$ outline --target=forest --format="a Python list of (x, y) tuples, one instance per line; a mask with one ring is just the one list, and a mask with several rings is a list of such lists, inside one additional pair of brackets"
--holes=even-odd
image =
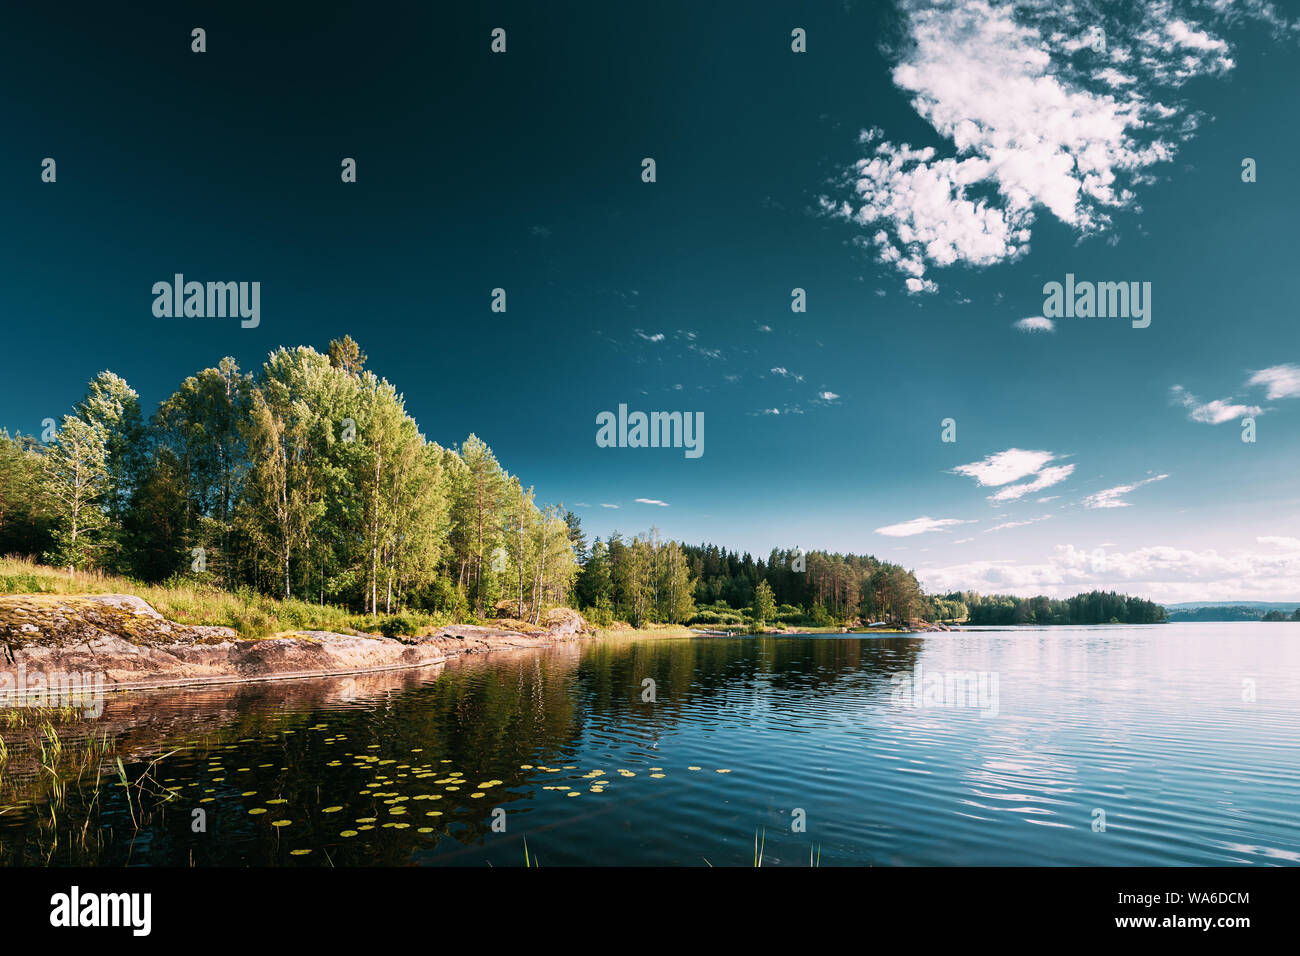
[(147, 418), (136, 392), (118, 375), (104, 370), (90, 382), (86, 394), (59, 423), (48, 419), (42, 438), (0, 431), (0, 555), (27, 556), (54, 566), (120, 575), (142, 582), (182, 584), (328, 605), (376, 616), (423, 610), (457, 621), (507, 617), (536, 623), (551, 606), (576, 606), (597, 624), (820, 627), (927, 620), (991, 624), (1157, 623), (1166, 620), (1163, 607), (1137, 598), (1098, 591), (1064, 600), (958, 593), (926, 596), (911, 571), (871, 556), (774, 548), (765, 559), (719, 546), (664, 540), (656, 528), (628, 537), (616, 532), (588, 544), (578, 517), (558, 504), (538, 504), (533, 488), (503, 468), (488, 445), (473, 434), (449, 449), (425, 437), (395, 386), (369, 369), (359, 345), (347, 335), (321, 352), (307, 346), (277, 349), (253, 372), (242, 371), (231, 357), (188, 377)]
[(239, 591), (344, 608), (377, 616), (428, 610), (456, 620), (507, 617), (536, 622), (547, 607), (574, 604), (599, 623), (678, 624), (697, 622), (827, 623), (865, 619), (909, 620), (928, 610), (915, 578), (902, 568), (862, 556), (773, 551), (767, 562), (709, 545), (692, 546), (664, 540), (656, 529), (626, 538), (617, 532), (588, 546), (579, 518), (558, 504), (539, 505), (531, 487), (504, 469), (486, 443), (473, 434), (449, 449), (425, 437), (395, 386), (369, 369), (359, 345), (349, 336), (330, 342), (326, 353), (307, 346), (277, 349), (252, 373), (227, 358), (188, 377), (147, 417), (135, 389), (110, 370), (96, 376), (79, 402), (40, 436), (0, 434), (0, 554), (27, 556), (57, 567), (125, 576), (131, 580)]
[(503, 469), (487, 445), (472, 434), (456, 448), (444, 448), (424, 437), (394, 385), (365, 368), (366, 356), (350, 337), (330, 342), (327, 355), (307, 346), (277, 349), (255, 373), (244, 373), (230, 357), (189, 377), (146, 420), (137, 393), (115, 373), (103, 371), (90, 383), (85, 397), (42, 440), (0, 433), (0, 553), (31, 555), (61, 568), (96, 569), (146, 582), (187, 581), (227, 590), (250, 588), (262, 593), (388, 615), (402, 609), (436, 609), (456, 618), (494, 616), (503, 611), (535, 621), (544, 608), (566, 602), (577, 568), (568, 525), (558, 506), (538, 506), (532, 489)]
[(943, 601), (964, 606), (967, 612), (967, 623), (972, 625), (1074, 625), (1111, 624), (1146, 624), (1165, 623), (1167, 619), (1165, 608), (1154, 602), (1113, 592), (1092, 591), (1064, 599), (1054, 599), (1042, 596), (1027, 598), (1005, 595), (982, 595), (972, 592), (960, 592), (944, 595)]

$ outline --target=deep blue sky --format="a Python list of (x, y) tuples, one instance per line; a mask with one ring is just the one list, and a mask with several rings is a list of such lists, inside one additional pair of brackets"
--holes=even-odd
[[(819, 211), (820, 198), (852, 199), (843, 177), (869, 151), (858, 131), (878, 126), (886, 140), (957, 155), (952, 140), (919, 113), (893, 73), (914, 42), (908, 4), (668, 3), (652, 5), (499, 3), (483, 10), (364, 4), (268, 10), (261, 4), (88, 9), (75, 18), (48, 9), (10, 10), (0, 46), (4, 239), (0, 284), (7, 356), (0, 425), (29, 433), (64, 413), (103, 367), (125, 376), (151, 411), (186, 375), (230, 355), (253, 370), (271, 349), (354, 335), (431, 439), (450, 445), (475, 431), (539, 496), (579, 511), (591, 535), (658, 527), (668, 536), (765, 552), (777, 544), (871, 553), (907, 564), (935, 586), (1062, 593), (1104, 585), (1168, 600), (1223, 597), (1300, 598), (1300, 402), (1246, 383), (1258, 371), (1300, 362), (1294, 289), (1297, 133), (1290, 119), (1300, 93), (1296, 31), (1247, 19), (1204, 26), (1231, 47), (1233, 67), (1193, 78), (1160, 99), (1201, 120), (1170, 161), (1152, 164), (1095, 236), (1039, 207), (1026, 253), (988, 265), (929, 266), (937, 292), (908, 295), (900, 272), (854, 241), (875, 231)], [(1042, 284), (1069, 272), (1082, 279), (1151, 281), (1154, 321), (1141, 331), (1120, 320), (1060, 320), (1054, 333), (1022, 333), (1012, 323), (1042, 311)], [(151, 284), (179, 272), (194, 280), (260, 280), (262, 325), (245, 331), (236, 320), (153, 318)], [(705, 454), (595, 447), (595, 415), (623, 402), (635, 409), (705, 412)], [(1011, 449), (1044, 450), (1076, 468), (1066, 481), (1007, 503), (953, 469)], [(1237, 418), (1210, 425), (1170, 398), (1178, 384), (1198, 398), (1259, 406), (1257, 443), (1242, 443)], [(876, 531), (922, 517), (970, 522), (906, 536)], [(1087, 507), (1088, 495), (1166, 474), (1120, 497), (1129, 507)], [(339, 182), (342, 157), (358, 159), (359, 183)], [(491, 55), (488, 33), (507, 28), (508, 53)], [(190, 53), (192, 27), (207, 28), (208, 53)], [(792, 27), (808, 30), (809, 53), (790, 52)], [(58, 183), (39, 182), (44, 156), (58, 160)], [(1259, 182), (1241, 183), (1242, 157), (1258, 160)], [(508, 313), (488, 310), (493, 287), (507, 289)], [(789, 311), (794, 286), (808, 290), (808, 313)], [(939, 421), (957, 419), (958, 442), (941, 443)], [(641, 182), (640, 160), (657, 160), (658, 183)], [(1100, 547), (1111, 557), (1094, 569), (1078, 563)]]

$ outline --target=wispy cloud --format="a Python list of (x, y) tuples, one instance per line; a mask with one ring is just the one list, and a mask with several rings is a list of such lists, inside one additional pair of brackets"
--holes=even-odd
[(1141, 487), (1167, 478), (1168, 474), (1161, 474), (1130, 484), (1116, 486), (1086, 497), (1083, 501), (1084, 507), (1090, 509), (1103, 509), (1127, 507), (1131, 506), (1130, 502), (1123, 500), (1124, 496)]
[(634, 502), (648, 505), (652, 505), (662, 507), (669, 507), (668, 503), (660, 500), (644, 498), (636, 498)]
[(1264, 410), (1258, 406), (1233, 403), (1231, 399), (1202, 402), (1180, 385), (1174, 385), (1171, 390), (1172, 400), (1188, 409), (1188, 419), (1202, 423), (1219, 424), (1249, 416), (1261, 415)]
[(608, 503), (601, 503), (600, 507), (610, 509), (617, 509), (620, 507), (618, 504)]
[(1247, 383), (1253, 386), (1262, 385), (1267, 388), (1266, 397), (1271, 400), (1300, 397), (1300, 365), (1292, 364), (1282, 364), (1255, 372)]
[(1009, 486), (1003, 488), (991, 496), (987, 500), (998, 502), (1016, 500), (1027, 494), (1043, 490), (1064, 481), (1072, 475), (1076, 466), (1071, 464), (1043, 468), (1037, 473), (1033, 481)]
[(989, 528), (985, 529), (985, 533), (995, 532), (1034, 524), (1042, 521), (1051, 519), (1052, 515), (1043, 515), (1036, 518), (1018, 521), (1008, 521)]
[(981, 486), (999, 486), (1035, 474), (1057, 456), (1051, 452), (1012, 448), (989, 456), (980, 461), (958, 466), (953, 469), (954, 473), (972, 478)]
[[(1001, 488), (988, 498), (991, 503), (1017, 500), (1027, 494), (1043, 490), (1068, 479), (1076, 469), (1074, 464), (1048, 465), (1059, 457), (1053, 452), (1013, 448), (988, 456), (980, 461), (958, 466), (952, 472), (974, 479), (979, 486)], [(1034, 480), (1018, 484), (1010, 484), (1032, 476)]]
[(882, 527), (875, 529), (875, 533), (891, 537), (907, 537), (937, 531), (942, 531), (950, 527), (971, 523), (972, 521), (957, 519), (936, 519), (924, 516), (912, 520)]

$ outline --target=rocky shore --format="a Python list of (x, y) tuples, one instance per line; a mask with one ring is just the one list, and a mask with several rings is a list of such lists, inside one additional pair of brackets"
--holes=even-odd
[(558, 609), (545, 616), (541, 628), (529, 633), (503, 628), (453, 624), (425, 637), (394, 637), (309, 631), (284, 632), (264, 639), (244, 640), (228, 627), (186, 625), (167, 620), (141, 598), (129, 595), (41, 595), (0, 596), (0, 685), (13, 689), (29, 688), (36, 673), (53, 682), (54, 675), (95, 674), (105, 690), (114, 690), (275, 680), (373, 672), (427, 666), (458, 656), (508, 648), (540, 647), (576, 640), (593, 633), (583, 618), (572, 610)]

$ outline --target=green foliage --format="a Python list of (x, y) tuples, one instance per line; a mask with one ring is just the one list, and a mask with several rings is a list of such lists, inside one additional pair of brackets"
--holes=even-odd
[(897, 565), (883, 563), (870, 556), (830, 554), (826, 552), (773, 549), (766, 561), (711, 545), (682, 547), (693, 572), (695, 600), (702, 606), (724, 606), (754, 612), (757, 593), (762, 583), (767, 585), (779, 609), (767, 613), (765, 620), (798, 626), (827, 627), (837, 622), (852, 623), (861, 620), (908, 621), (926, 614), (930, 610), (912, 573)]
[(753, 609), (753, 616), (758, 623), (763, 624), (775, 617), (776, 611), (776, 604), (771, 587), (766, 580), (761, 580), (756, 588)]
[(379, 629), (381, 633), (390, 638), (414, 635), (417, 626), (409, 619), (398, 615), (391, 615), (383, 618), (380, 622)]
[(256, 631), (330, 616), (323, 611), (297, 613), (298, 606), (387, 615), (490, 616), (502, 595), (512, 598), (511, 614), (537, 622), (547, 608), (567, 602), (584, 542), (577, 519), (556, 508), (539, 508), (517, 479), (506, 474), (487, 445), (472, 434), (457, 451), (426, 440), (393, 385), (365, 368), (366, 356), (349, 336), (330, 343), (328, 356), (308, 347), (275, 349), (255, 374), (244, 374), (230, 357), (184, 380), (144, 425), (135, 393), (111, 371), (98, 375), (48, 447), (0, 432), (0, 542), (6, 552), (35, 555), (77, 570), (128, 574), (147, 582), (170, 581), (179, 592), (276, 595), (285, 603), (274, 611), (256, 601), (222, 615), (234, 625)]
[(959, 601), (969, 608), (968, 624), (994, 626), (1017, 625), (1084, 625), (1108, 623), (1121, 624), (1149, 624), (1166, 622), (1166, 615), (1164, 607), (1150, 601), (1110, 592), (1093, 591), (1062, 600), (1039, 596), (1028, 598), (1004, 595), (983, 596), (972, 592), (945, 595), (946, 600)]
[(610, 614), (637, 627), (650, 623), (683, 624), (696, 616), (690, 567), (681, 545), (673, 541), (663, 541), (657, 529), (653, 529), (626, 542), (619, 533), (613, 532), (606, 543), (597, 538), (573, 585), (578, 607)]

